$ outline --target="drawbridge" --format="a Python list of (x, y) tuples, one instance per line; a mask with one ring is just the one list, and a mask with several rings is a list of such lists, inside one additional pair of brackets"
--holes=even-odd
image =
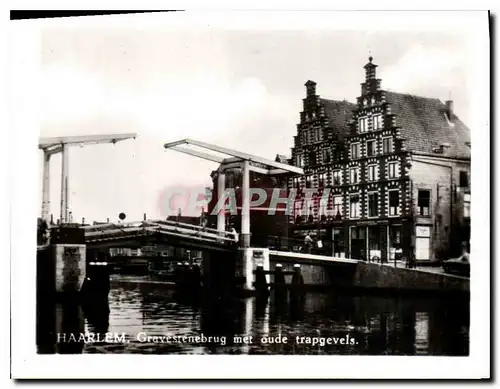
[(141, 244), (149, 244), (153, 243), (192, 248), (203, 250), (230, 251), (236, 250), (236, 244), (234, 234), (227, 232), (223, 232), (207, 227), (166, 220), (147, 220), (139, 222), (117, 223), (100, 224), (80, 227), (84, 230), (85, 242), (88, 248), (94, 248), (119, 247), (134, 246)]

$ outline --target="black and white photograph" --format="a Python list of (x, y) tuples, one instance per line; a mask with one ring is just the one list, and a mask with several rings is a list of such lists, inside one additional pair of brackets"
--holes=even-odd
[(11, 301), (13, 376), (17, 378), (105, 378), (490, 378), (489, 138), (490, 134), (489, 17), (488, 11), (197, 11), (147, 12), (76, 15), (23, 18), (21, 10), (17, 19), (11, 15), (10, 79), (7, 85), (11, 98)]

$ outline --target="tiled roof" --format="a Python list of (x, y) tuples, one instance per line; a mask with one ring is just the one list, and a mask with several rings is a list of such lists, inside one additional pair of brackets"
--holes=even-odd
[[(436, 155), (461, 158), (470, 158), (470, 148), (467, 144), (470, 140), (470, 130), (456, 115), (452, 115), (451, 121), (449, 121), (446, 115), (446, 104), (437, 99), (398, 93), (390, 91), (385, 91), (386, 100), (390, 105), (391, 113), (395, 115), (396, 126), (401, 127), (401, 135), (404, 139), (405, 148), (409, 151), (419, 152)], [(433, 149), (438, 148), (442, 144), (448, 144), (451, 146), (445, 150), (443, 154), (436, 154)]]
[(320, 98), (320, 102), (324, 108), (325, 114), (329, 120), (331, 126), (336, 134), (341, 138), (342, 138), (350, 133), (349, 122), (351, 118), (353, 110), (356, 108), (356, 105), (352, 103), (345, 100), (341, 101), (331, 100)]

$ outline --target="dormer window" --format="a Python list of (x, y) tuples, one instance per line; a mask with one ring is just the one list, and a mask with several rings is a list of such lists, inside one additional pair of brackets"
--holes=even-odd
[(443, 154), (447, 149), (451, 147), (452, 146), (448, 143), (442, 143), (444, 144), (440, 144), (439, 147), (434, 147), (433, 150), (434, 153)]

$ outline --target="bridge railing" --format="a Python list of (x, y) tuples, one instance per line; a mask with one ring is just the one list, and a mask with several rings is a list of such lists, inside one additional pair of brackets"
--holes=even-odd
[(189, 228), (193, 226), (185, 223), (159, 223), (153, 222), (150, 224), (152, 228), (157, 228), (157, 231), (164, 233), (175, 233), (186, 236), (197, 238), (203, 238), (206, 240), (217, 241), (226, 243), (230, 243), (235, 241), (233, 234), (229, 233), (220, 233), (216, 230), (212, 229), (198, 228), (198, 226), (194, 226), (195, 228)]
[(192, 225), (185, 223), (179, 223), (167, 221), (159, 221), (149, 220), (147, 221), (115, 224), (111, 223), (103, 225), (87, 226), (83, 227), (85, 231), (85, 237), (89, 240), (107, 240), (120, 237), (143, 235), (158, 233), (169, 235), (176, 235), (176, 236), (219, 243), (233, 243), (235, 240), (233, 234), (225, 232), (221, 233), (214, 229), (205, 227)]
[(113, 223), (101, 224), (85, 226), (80, 227), (87, 233), (88, 232), (97, 231), (104, 231), (123, 228), (134, 227), (142, 227), (144, 222), (132, 222), (128, 223)]
[(140, 232), (144, 232), (146, 228), (142, 227), (123, 227), (121, 228), (109, 229), (105, 230), (95, 231), (86, 231), (85, 233), (85, 237), (92, 237), (97, 236), (99, 237), (121, 235)]
[(306, 248), (304, 239), (270, 235), (266, 235), (252, 234), (252, 244), (262, 245), (266, 245), (269, 249), (274, 250), (292, 252), (303, 253), (310, 252), (311, 254), (331, 256), (332, 251), (330, 246), (323, 244), (323, 247), (318, 247), (316, 242), (313, 242), (311, 248)]
[(220, 232), (216, 229), (208, 227), (180, 222), (168, 220), (147, 220), (146, 223), (151, 223), (161, 225), (165, 225), (185, 227), (185, 228), (190, 229), (197, 230), (209, 233), (212, 233), (220, 236), (233, 237), (232, 233), (224, 231), (225, 232)]
[(265, 246), (272, 250), (288, 251), (299, 252), (304, 249), (304, 240), (300, 239), (287, 237), (254, 233), (252, 236), (252, 244), (255, 244)]

